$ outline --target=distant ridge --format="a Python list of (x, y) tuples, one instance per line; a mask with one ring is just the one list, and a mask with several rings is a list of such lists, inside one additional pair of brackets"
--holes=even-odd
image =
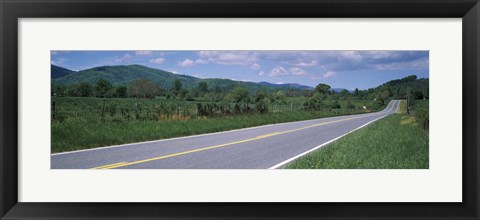
[[(170, 89), (176, 79), (180, 79), (184, 88), (191, 88), (195, 86), (200, 82), (207, 82), (210, 88), (219, 87), (219, 88), (229, 90), (238, 85), (246, 87), (251, 91), (255, 91), (261, 88), (264, 88), (272, 90), (309, 90), (314, 88), (303, 85), (293, 83), (289, 84), (276, 84), (265, 82), (256, 83), (252, 82), (237, 81), (228, 79), (209, 78), (203, 79), (186, 75), (181, 75), (166, 71), (152, 68), (140, 65), (120, 65), (116, 66), (101, 66), (75, 72), (74, 71), (61, 77), (53, 78), (53, 67), (52, 70), (52, 78), (54, 84), (61, 84), (65, 85), (86, 82), (93, 84), (99, 79), (102, 78), (108, 81), (114, 85), (128, 85), (137, 79), (146, 78), (158, 83), (162, 89)], [(61, 68), (67, 70), (69, 69)]]
[(260, 85), (262, 85), (276, 87), (285, 87), (294, 88), (302, 90), (309, 90), (314, 88), (307, 86), (295, 83), (289, 83), (279, 84), (275, 84), (263, 81), (258, 83)]
[(74, 71), (61, 67), (51, 64), (51, 78), (54, 79), (55, 79), (66, 76), (75, 72), (76, 71)]

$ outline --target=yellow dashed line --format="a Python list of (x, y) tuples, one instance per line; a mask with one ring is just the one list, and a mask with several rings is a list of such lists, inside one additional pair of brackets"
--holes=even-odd
[(107, 169), (113, 166), (121, 165), (126, 163), (128, 162), (118, 162), (120, 163), (111, 164), (97, 167), (91, 168), (94, 169)]
[[(92, 168), (93, 169), (110, 169), (127, 166), (142, 163), (163, 159), (178, 156), (184, 155), (197, 152), (209, 150), (222, 147), (243, 143), (270, 137), (282, 134), (298, 131), (306, 129), (334, 123), (361, 118), (371, 116), (370, 114), (366, 116), (362, 116), (354, 117), (343, 119), (327, 122), (311, 125), (304, 127), (299, 128), (281, 132), (276, 132), (268, 134), (258, 136), (254, 138), (247, 139), (228, 143), (211, 146), (188, 151), (181, 152), (162, 156), (141, 160), (130, 162), (123, 162)], [(390, 107), (390, 108), (387, 112), (394, 108), (395, 101)]]

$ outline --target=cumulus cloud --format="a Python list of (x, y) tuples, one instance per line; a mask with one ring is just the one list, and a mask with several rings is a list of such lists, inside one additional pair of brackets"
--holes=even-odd
[(251, 51), (200, 51), (199, 50), (198, 55), (201, 59), (205, 59), (211, 62), (219, 64), (228, 65), (248, 65), (258, 60), (258, 56), (257, 52)]
[(328, 78), (336, 76), (336, 72), (332, 71), (326, 71), (323, 75), (324, 78)]
[(114, 58), (114, 62), (117, 63), (127, 62), (130, 61), (131, 57), (131, 55), (127, 53), (125, 54), (121, 57), (118, 57)]
[(341, 59), (343, 59), (358, 62), (362, 61), (363, 57), (360, 53), (359, 51), (339, 51), (338, 53), (338, 57)]
[(57, 57), (59, 58), (53, 59), (51, 60), (51, 64), (56, 65), (61, 65), (68, 60), (68, 59), (61, 57)]
[(161, 64), (165, 62), (166, 61), (165, 58), (155, 58), (157, 59), (152, 59), (149, 61), (150, 63)]
[(292, 74), (297, 76), (308, 75), (307, 71), (304, 70), (304, 69), (297, 67), (293, 67), (289, 69)]
[(337, 72), (344, 71), (366, 70), (370, 69), (374, 70), (397, 69), (428, 69), (428, 62), (424, 62), (428, 59), (428, 51), (199, 51), (197, 53), (198, 57), (211, 63), (226, 65), (249, 65), (251, 69), (260, 70), (261, 61), (270, 61), (275, 62), (288, 68), (297, 67), (304, 69), (306, 71), (319, 67)]
[(268, 76), (273, 77), (285, 76), (289, 74), (288, 73), (287, 71), (284, 67), (278, 66), (280, 67), (273, 68), (268, 75)]
[(295, 66), (302, 67), (313, 67), (318, 65), (319, 63), (318, 61), (314, 60), (310, 62), (302, 62), (295, 64)]
[(187, 60), (184, 60), (180, 62), (179, 61), (177, 65), (181, 67), (189, 67), (193, 66), (197, 64), (204, 64), (208, 63), (208, 61), (203, 59), (198, 59), (194, 61), (189, 59), (185, 59)]
[(195, 65), (193, 60), (187, 59), (185, 60), (184, 60), (180, 62), (179, 61), (177, 65), (181, 67), (189, 67)]
[(153, 55), (153, 51), (149, 51), (145, 50), (146, 51), (137, 51), (136, 50), (135, 55), (140, 56), (146, 56)]
[(261, 68), (261, 66), (259, 64), (255, 63), (251, 65), (251, 69), (256, 70), (262, 69)]
[(429, 68), (429, 62), (428, 58), (425, 58), (421, 59), (413, 60), (411, 61), (401, 62), (381, 63), (373, 65), (377, 70), (390, 70), (407, 69), (420, 70), (424, 70)]
[(195, 62), (195, 64), (206, 64), (209, 62), (207, 60), (201, 59), (197, 59)]
[(261, 71), (257, 74), (260, 76), (263, 76), (267, 74), (263, 71)]

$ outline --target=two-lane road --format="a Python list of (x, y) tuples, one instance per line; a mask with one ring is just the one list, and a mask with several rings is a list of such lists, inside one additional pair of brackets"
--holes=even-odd
[(51, 154), (51, 169), (112, 169), (116, 168), (129, 169), (260, 169), (277, 168), (298, 157), (314, 150), (348, 133), (374, 121), (394, 113), (397, 111), (400, 101), (394, 100), (389, 103), (385, 110), (379, 112), (302, 121), (262, 126), (216, 133), (153, 141), (92, 149), (79, 151)]

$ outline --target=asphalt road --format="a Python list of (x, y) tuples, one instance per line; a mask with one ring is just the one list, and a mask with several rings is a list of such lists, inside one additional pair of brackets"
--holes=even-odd
[(177, 138), (138, 143), (61, 153), (51, 155), (51, 169), (58, 169), (187, 169), (273, 169), (279, 167), (344, 135), (374, 121), (396, 112), (400, 101), (396, 100), (390, 102), (383, 111), (356, 115), (334, 117), (286, 123), (262, 126), (223, 132)]

